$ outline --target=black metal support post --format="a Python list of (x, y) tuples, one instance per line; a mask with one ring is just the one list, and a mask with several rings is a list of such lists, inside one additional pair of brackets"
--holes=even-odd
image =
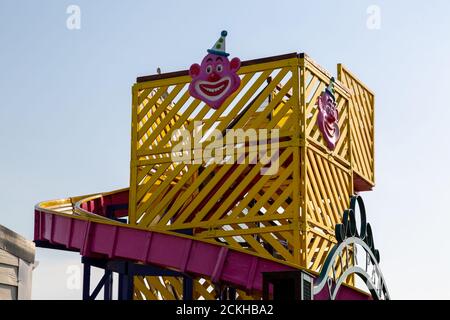
[(91, 270), (91, 266), (89, 263), (83, 262), (83, 285), (82, 292), (83, 300), (89, 300), (90, 296), (90, 280)]
[(192, 278), (188, 277), (189, 276), (184, 276), (183, 279), (183, 300), (187, 301), (192, 300), (193, 300), (193, 282)]
[(107, 275), (107, 278), (104, 287), (104, 300), (112, 300), (113, 282), (113, 273), (109, 270), (105, 270), (105, 275)]
[(263, 300), (268, 300), (272, 297), (273, 300), (309, 300), (313, 299), (312, 287), (313, 283), (313, 277), (305, 272), (300, 270), (298, 271), (266, 272), (263, 273)]
[[(112, 300), (113, 282), (113, 276), (114, 272), (118, 273), (118, 300), (132, 300), (134, 293), (134, 276), (164, 276), (183, 277), (183, 300), (193, 300), (193, 280), (188, 276), (179, 272), (174, 271), (134, 262), (121, 260), (111, 260), (96, 258), (82, 257), (82, 262), (84, 267), (83, 288), (83, 300), (91, 300), (95, 299), (103, 288), (104, 292), (103, 296), (105, 300)], [(98, 283), (91, 294), (91, 283), (90, 279), (91, 271), (91, 267), (104, 269), (104, 275)]]

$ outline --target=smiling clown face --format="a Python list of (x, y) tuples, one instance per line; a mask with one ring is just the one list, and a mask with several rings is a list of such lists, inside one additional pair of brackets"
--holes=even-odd
[(227, 35), (227, 31), (223, 30), (219, 38), (212, 48), (207, 50), (208, 54), (202, 60), (201, 65), (197, 64), (192, 64), (188, 72), (192, 78), (189, 88), (191, 96), (203, 101), (214, 109), (218, 109), (229, 96), (239, 88), (240, 84), (240, 79), (236, 72), (239, 70), (241, 63), (239, 58), (234, 58), (230, 61), (228, 58), (229, 54), (225, 50), (225, 39)]
[(239, 88), (240, 83), (240, 79), (236, 73), (240, 66), (240, 62), (239, 58), (233, 58), (230, 62), (226, 56), (210, 53), (203, 58), (201, 65), (193, 64), (190, 68), (189, 73), (192, 78), (189, 88), (189, 91), (192, 96), (203, 101), (213, 108), (218, 109), (226, 99), (228, 97)]
[(338, 121), (338, 111), (335, 99), (333, 86), (334, 78), (332, 78), (329, 85), (327, 89), (321, 93), (317, 100), (318, 110), (317, 124), (321, 132), (323, 138), (329, 150), (334, 150), (340, 137), (340, 131)]

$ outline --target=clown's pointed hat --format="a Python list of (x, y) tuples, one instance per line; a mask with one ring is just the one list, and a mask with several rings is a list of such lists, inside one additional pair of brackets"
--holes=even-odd
[(207, 52), (213, 54), (224, 56), (226, 57), (229, 56), (229, 53), (226, 53), (225, 48), (225, 38), (227, 35), (227, 31), (223, 30), (220, 37), (211, 49), (208, 49)]
[(334, 77), (331, 77), (330, 82), (327, 88), (326, 87), (326, 91), (333, 99), (334, 100), (335, 100), (334, 89), (334, 84), (335, 80)]

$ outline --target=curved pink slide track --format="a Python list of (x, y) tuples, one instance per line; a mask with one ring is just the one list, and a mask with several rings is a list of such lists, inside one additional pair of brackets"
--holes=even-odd
[[(37, 207), (35, 211), (35, 227), (34, 240), (49, 247), (80, 252), (81, 256), (92, 257), (105, 257), (109, 259), (124, 259), (157, 266), (182, 272), (194, 276), (208, 277), (215, 283), (224, 283), (248, 291), (262, 291), (262, 272), (287, 271), (297, 269), (287, 265), (232, 249), (221, 245), (197, 240), (191, 237), (175, 233), (167, 233), (138, 229), (124, 223), (94, 220), (79, 216), (55, 212)], [(127, 215), (126, 205), (128, 204), (128, 190), (119, 193), (103, 196), (87, 202), (83, 203), (83, 209), (98, 215), (105, 216), (110, 208), (122, 208), (115, 211), (114, 217), (122, 217)], [(367, 300), (368, 296), (343, 285), (337, 299), (362, 299)], [(314, 299), (328, 299), (328, 292), (324, 289)]]

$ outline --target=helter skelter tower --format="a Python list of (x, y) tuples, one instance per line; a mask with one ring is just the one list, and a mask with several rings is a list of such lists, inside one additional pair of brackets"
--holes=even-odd
[[(105, 278), (98, 286), (111, 290), (111, 272), (119, 272), (119, 297), (125, 299), (315, 299), (388, 299), (389, 295), (378, 265), (380, 257), (374, 245), (371, 227), (366, 221), (365, 208), (359, 193), (371, 190), (374, 185), (374, 94), (345, 67), (339, 63), (336, 79), (305, 54), (294, 53), (242, 62), (238, 58), (229, 59), (225, 49), (225, 31), (200, 64), (193, 64), (189, 70), (138, 78), (132, 90), (132, 123), (130, 188), (108, 193), (46, 202), (36, 205), (35, 241), (40, 246), (81, 252), (86, 271), (92, 266), (105, 268)], [(357, 277), (363, 279), (370, 296), (355, 287)], [(257, 161), (261, 152), (251, 152), (256, 145), (272, 162)], [(226, 139), (229, 132), (244, 134), (240, 141)], [(86, 279), (84, 299), (93, 298)], [(222, 161), (211, 161), (205, 154), (212, 156), (222, 155)], [(189, 155), (189, 160), (181, 161), (179, 155)], [(276, 170), (266, 171), (276, 161)], [(193, 141), (200, 130), (202, 139)], [(183, 135), (191, 138), (180, 144)]]

